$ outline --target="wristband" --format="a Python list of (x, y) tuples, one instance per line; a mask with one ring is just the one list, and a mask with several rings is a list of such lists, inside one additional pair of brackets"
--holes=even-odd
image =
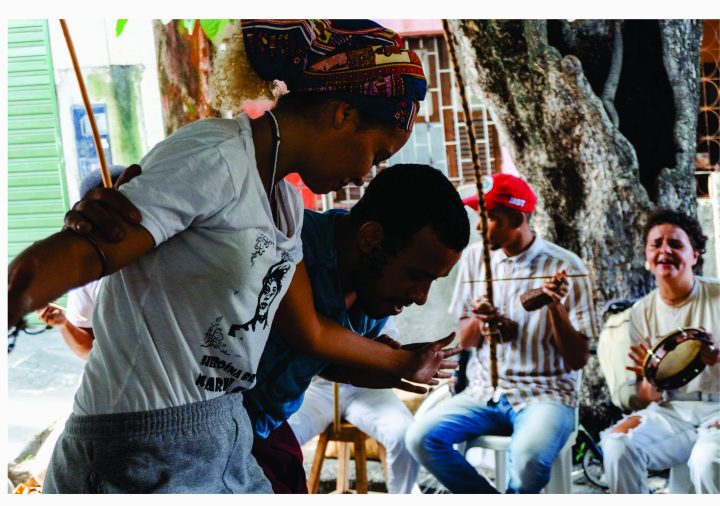
[(83, 235), (77, 234), (86, 240), (91, 244), (95, 251), (97, 255), (101, 265), (101, 271), (100, 275), (97, 279), (104, 277), (107, 273), (107, 262), (106, 255), (97, 243), (94, 238), (89, 235)]

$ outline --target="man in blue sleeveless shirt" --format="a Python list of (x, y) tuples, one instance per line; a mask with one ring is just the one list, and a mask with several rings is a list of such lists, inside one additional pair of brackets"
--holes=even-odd
[[(368, 338), (381, 340), (391, 346), (399, 345), (382, 333), (389, 316), (399, 314), (405, 306), (425, 303), (432, 281), (449, 274), (469, 240), (469, 222), (462, 201), (451, 183), (441, 172), (429, 166), (404, 164), (385, 169), (371, 182), (362, 198), (350, 211), (336, 209), (321, 213), (306, 210), (302, 232), (304, 260), (312, 286), (315, 306), (317, 312)], [(338, 364), (333, 364), (293, 351), (273, 329), (260, 362), (256, 387), (244, 393), (244, 401), (255, 431), (254, 455), (273, 485), (274, 492), (306, 492), (301, 449), (286, 419), (301, 408), (305, 391), (316, 374), (361, 387), (378, 388), (401, 388), (409, 391), (424, 392), (423, 388), (404, 382), (399, 378), (365, 369), (361, 370)]]

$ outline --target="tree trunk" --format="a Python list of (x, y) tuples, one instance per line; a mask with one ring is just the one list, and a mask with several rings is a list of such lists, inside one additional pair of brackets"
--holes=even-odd
[(200, 119), (219, 116), (219, 114), (210, 104), (208, 81), (211, 68), (211, 43), (198, 25), (191, 35), (178, 20), (165, 24), (155, 19), (154, 30), (164, 125), (167, 136), (187, 123)]
[[(580, 255), (593, 275), (597, 315), (606, 300), (643, 296), (652, 288), (653, 279), (644, 269), (641, 221), (643, 213), (658, 205), (670, 205), (695, 215), (696, 209), (693, 162), (698, 101), (699, 50), (703, 24), (695, 21), (653, 20), (614, 21), (466, 20), (450, 22), (465, 81), (489, 106), (505, 144), (511, 149), (517, 168), (535, 189), (539, 205), (535, 225), (545, 238)], [(609, 417), (613, 411), (597, 361), (593, 359), (586, 369), (581, 404)], [(620, 126), (616, 126), (600, 98), (615, 90), (614, 106)], [(613, 66), (613, 52), (621, 68)]]

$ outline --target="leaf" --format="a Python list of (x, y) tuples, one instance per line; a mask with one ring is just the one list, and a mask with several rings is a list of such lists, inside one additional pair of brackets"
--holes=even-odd
[(119, 37), (122, 33), (127, 23), (128, 19), (118, 19), (116, 23), (116, 37)]
[(206, 36), (214, 45), (218, 45), (222, 38), (229, 23), (229, 20), (225, 19), (204, 19), (200, 20), (200, 24)]
[(217, 34), (221, 20), (215, 19), (201, 19), (200, 22), (201, 27), (208, 38), (212, 40)]

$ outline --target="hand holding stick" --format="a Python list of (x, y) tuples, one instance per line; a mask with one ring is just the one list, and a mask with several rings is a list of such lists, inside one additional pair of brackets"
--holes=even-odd
[(79, 321), (83, 321), (87, 322), (88, 320), (84, 317), (65, 308), (57, 303), (52, 302), (48, 304), (48, 306), (62, 311), (69, 315), (70, 315)]
[(481, 331), (484, 337), (490, 340), (490, 331), (491, 327), (497, 328), (497, 333), (495, 337), (502, 343), (507, 343), (515, 339), (518, 333), (518, 324), (503, 314), (499, 312), (497, 308), (491, 305), (484, 297), (475, 302), (474, 314), (481, 323)]
[(520, 296), (521, 303), (526, 310), (530, 312), (541, 308), (550, 304), (559, 304), (568, 292), (569, 284), (567, 280), (568, 275), (564, 269), (559, 271), (554, 275), (550, 277), (544, 277), (545, 281), (541, 287), (529, 290)]

